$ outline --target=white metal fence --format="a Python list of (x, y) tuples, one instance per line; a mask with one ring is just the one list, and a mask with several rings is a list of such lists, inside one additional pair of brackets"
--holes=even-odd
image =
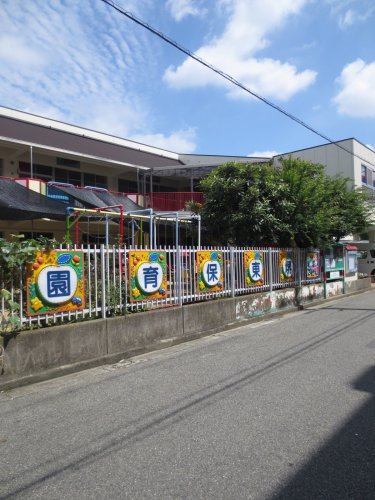
[[(26, 302), (25, 271), (21, 272), (17, 284), (14, 279), (7, 283), (2, 283), (2, 288), (6, 288), (10, 291), (13, 307), (9, 307), (9, 302), (2, 297), (0, 305), (0, 332), (9, 332), (15, 330), (62, 323), (71, 321), (102, 317), (102, 318), (163, 307), (180, 305), (222, 297), (232, 297), (264, 291), (296, 286), (320, 281), (321, 258), (318, 250), (249, 247), (202, 247), (198, 249), (194, 247), (174, 247), (158, 248), (166, 253), (166, 266), (168, 289), (165, 298), (154, 300), (130, 301), (129, 253), (138, 250), (147, 250), (147, 248), (120, 248), (113, 246), (106, 247), (102, 246), (87, 246), (79, 248), (84, 254), (85, 309), (81, 310), (33, 316), (26, 316)], [(223, 287), (218, 291), (212, 292), (208, 291), (201, 292), (198, 281), (197, 254), (201, 251), (222, 252)], [(244, 253), (250, 251), (261, 252), (263, 258), (264, 278), (263, 283), (255, 286), (247, 286)], [(293, 262), (293, 278), (289, 281), (283, 280), (280, 270), (280, 252), (287, 252)], [(317, 255), (319, 275), (313, 278), (307, 278), (307, 258), (309, 251)]]

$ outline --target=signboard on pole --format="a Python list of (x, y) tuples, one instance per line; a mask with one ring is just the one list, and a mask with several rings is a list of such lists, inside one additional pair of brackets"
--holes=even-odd
[(264, 252), (260, 251), (245, 251), (244, 254), (245, 287), (260, 286), (264, 285)]
[(155, 300), (158, 299), (166, 299), (168, 287), (167, 281), (166, 262), (166, 252), (162, 251), (131, 251), (129, 257), (130, 298), (131, 302)]
[(36, 252), (35, 259), (27, 271), (27, 315), (31, 316), (57, 313), (62, 312), (82, 310), (85, 306), (84, 287), (84, 275), (83, 252), (79, 251), (54, 251), (40, 251)]
[(311, 279), (318, 278), (319, 276), (319, 253), (317, 252), (309, 252), (307, 253), (306, 262), (306, 273), (307, 279)]
[(198, 292), (201, 293), (222, 291), (224, 286), (223, 263), (223, 253), (218, 251), (197, 251), (197, 262)]
[(280, 282), (293, 282), (295, 279), (294, 274), (295, 274), (293, 257), (293, 253), (288, 251), (279, 251), (279, 256)]

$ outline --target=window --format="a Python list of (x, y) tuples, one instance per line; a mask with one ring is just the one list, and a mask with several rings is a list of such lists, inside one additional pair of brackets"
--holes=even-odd
[(357, 253), (358, 259), (366, 259), (367, 257), (367, 251), (363, 251), (365, 250), (361, 251), (358, 251)]
[(118, 190), (119, 192), (128, 193), (136, 193), (138, 192), (138, 188), (137, 183), (136, 181), (127, 180), (123, 179), (118, 179)]
[(370, 252), (371, 257), (374, 258), (375, 258), (375, 250), (373, 249), (371, 249)]
[(24, 235), (24, 239), (37, 239), (40, 237), (48, 238), (49, 239), (53, 239), (53, 233), (51, 232), (21, 232), (23, 233), (19, 233)]
[(375, 188), (375, 172), (369, 168), (365, 165), (361, 164), (361, 175), (362, 183)]
[(76, 160), (69, 159), (60, 157), (57, 157), (56, 160), (56, 164), (60, 166), (63, 166), (73, 168), (80, 168), (80, 162)]
[[(47, 181), (53, 180), (53, 167), (37, 164), (33, 164), (33, 177), (43, 180), (49, 182)], [(31, 170), (29, 162), (23, 162), (19, 161), (19, 174), (21, 177), (30, 178), (31, 176)]]
[(56, 182), (67, 183), (71, 184), (75, 186), (81, 186), (81, 173), (76, 171), (72, 171), (58, 168), (55, 168), (55, 174), (54, 179)]
[(95, 234), (82, 233), (82, 243), (89, 244), (94, 244), (98, 245), (107, 243), (106, 242), (106, 237), (105, 235)]
[(94, 174), (90, 174), (84, 173), (84, 186), (88, 186), (102, 188), (107, 188), (107, 177), (105, 176), (98, 175)]
[(363, 183), (367, 184), (368, 178), (368, 170), (366, 166), (362, 164), (361, 167), (361, 171), (362, 183)]

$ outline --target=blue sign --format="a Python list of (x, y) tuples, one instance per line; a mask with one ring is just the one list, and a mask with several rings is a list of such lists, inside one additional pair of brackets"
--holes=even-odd
[(70, 284), (70, 271), (47, 271), (47, 294), (48, 298), (57, 297), (69, 297), (71, 293)]

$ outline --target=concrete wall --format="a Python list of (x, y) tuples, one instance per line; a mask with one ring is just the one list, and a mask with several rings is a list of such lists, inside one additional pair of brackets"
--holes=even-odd
[[(121, 317), (88, 321), (22, 332), (5, 340), (3, 353), (0, 347), (0, 390), (6, 388), (55, 376), (108, 362), (114, 362), (126, 357), (187, 340), (232, 327), (240, 322), (295, 308), (304, 304), (313, 303), (324, 299), (324, 284), (314, 284), (300, 288), (289, 288), (232, 298), (215, 300), (177, 307), (173, 307), (140, 313), (131, 314)], [(368, 278), (347, 284), (347, 293), (370, 289), (372, 281)], [(327, 297), (333, 297), (342, 294), (342, 282), (327, 283)]]

